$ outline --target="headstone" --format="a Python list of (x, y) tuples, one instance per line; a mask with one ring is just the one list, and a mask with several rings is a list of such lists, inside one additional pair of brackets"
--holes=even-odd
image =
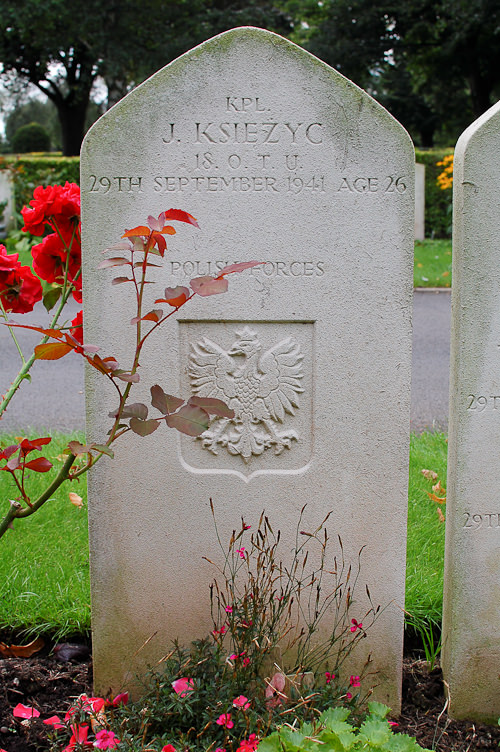
[(422, 241), (425, 239), (425, 164), (416, 163), (415, 168), (415, 239)]
[(496, 722), (500, 714), (500, 508), (497, 498), (500, 481), (500, 242), (500, 102), (486, 112), (463, 133), (456, 146), (454, 162), (454, 195), (452, 327), (445, 574), (443, 625), (443, 672), (449, 688), (450, 710), (451, 717)]
[[(86, 136), (81, 159), (85, 318), (85, 339), (126, 364), (134, 348), (129, 286), (110, 287), (109, 273), (96, 270), (102, 251), (130, 228), (173, 206), (195, 215), (202, 231), (184, 226), (172, 239), (155, 289), (148, 289), (151, 302), (168, 286), (215, 271), (231, 261), (264, 260), (266, 265), (232, 278), (228, 294), (192, 301), (181, 309), (174, 323), (154, 340), (142, 359), (137, 397), (147, 401), (151, 384), (159, 383), (168, 393), (187, 395), (198, 389), (200, 373), (216, 351), (238, 364), (239, 379), (249, 379), (259, 398), (267, 354), (278, 348), (293, 371), (293, 409), (285, 411), (282, 422), (257, 415), (243, 427), (217, 422), (207, 442), (163, 428), (143, 440), (129, 434), (116, 444), (116, 459), (99, 463), (90, 478), (89, 497), (94, 665), (96, 690), (117, 689), (164, 652), (175, 636), (186, 643), (211, 631), (208, 585), (214, 572), (201, 556), (215, 556), (216, 540), (208, 502), (212, 497), (224, 542), (242, 517), (254, 527), (263, 508), (291, 549), (301, 506), (308, 501), (305, 525), (318, 523), (330, 509), (329, 536), (341, 535), (348, 560), (355, 566), (359, 549), (365, 545), (352, 615), (364, 612), (366, 583), (376, 604), (386, 607), (356, 657), (357, 668), (371, 651), (378, 698), (398, 709), (402, 660), (410, 393), (410, 358), (414, 205), (414, 151), (407, 133), (379, 104), (333, 69), (285, 39), (262, 29), (238, 28), (211, 39), (160, 70), (102, 117)], [(103, 439), (115, 398), (96, 372), (87, 376), (87, 439)], [(238, 409), (254, 410), (252, 394)], [(258, 365), (242, 359), (259, 350)], [(285, 363), (280, 361), (280, 381), (287, 378)]]
[(8, 172), (0, 170), (0, 238), (5, 237), (9, 230), (15, 226), (14, 218), (15, 212), (14, 194), (12, 180)]

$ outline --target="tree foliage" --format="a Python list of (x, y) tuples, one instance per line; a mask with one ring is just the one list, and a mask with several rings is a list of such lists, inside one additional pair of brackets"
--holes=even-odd
[(404, 123), (422, 145), (430, 146), (438, 128), (450, 138), (456, 138), (463, 128), (493, 104), (500, 94), (500, 7), (497, 0), (364, 0), (325, 0), (312, 14), (305, 40), (306, 47), (360, 85), (366, 87)]
[(67, 155), (78, 154), (85, 129), (85, 120), (92, 89), (98, 76), (103, 77), (108, 88), (110, 104), (118, 100), (127, 90), (195, 44), (217, 33), (237, 25), (252, 24), (264, 26), (285, 33), (290, 30), (286, 15), (272, 6), (267, 0), (208, 0), (171, 0), (167, 3), (160, 0), (86, 0), (84, 12), (81, 3), (74, 0), (52, 0), (42, 3), (37, 0), (5, 0), (2, 4), (2, 23), (0, 29), (0, 59), (5, 73), (13, 72), (27, 83), (32, 83), (55, 104), (61, 125), (63, 153)]

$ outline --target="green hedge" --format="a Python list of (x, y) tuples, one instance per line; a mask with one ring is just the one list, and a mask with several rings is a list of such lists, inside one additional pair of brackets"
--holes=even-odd
[(0, 169), (9, 170), (13, 178), (14, 183), (16, 212), (20, 212), (23, 206), (27, 204), (33, 196), (34, 188), (39, 185), (63, 184), (67, 181), (79, 184), (79, 157), (66, 157), (50, 155), (24, 155), (20, 156), (12, 156), (0, 157)]
[(437, 184), (437, 176), (442, 172), (443, 168), (436, 165), (447, 155), (454, 153), (452, 148), (445, 149), (430, 149), (426, 150), (416, 149), (416, 161), (425, 165), (426, 169), (425, 186), (425, 231), (426, 237), (441, 238), (451, 238), (451, 211), (452, 189), (442, 190)]
[[(8, 169), (12, 172), (14, 179), (17, 213), (31, 199), (34, 188), (38, 185), (63, 184), (67, 181), (79, 183), (79, 157), (63, 157), (50, 155), (46, 156), (36, 155), (36, 156), (0, 157), (0, 169)], [(451, 190), (441, 190), (436, 183), (437, 176), (443, 169), (435, 164), (442, 160), (444, 156), (454, 152), (452, 148), (446, 149), (416, 150), (416, 161), (426, 165), (426, 200), (425, 221), (426, 237), (445, 238), (450, 236), (451, 224)]]

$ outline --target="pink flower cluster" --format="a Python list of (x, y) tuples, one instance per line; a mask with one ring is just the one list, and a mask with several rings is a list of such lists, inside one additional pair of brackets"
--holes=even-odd
[[(76, 723), (72, 721), (77, 711), (83, 711), (90, 716), (97, 716), (105, 707), (115, 707), (128, 702), (128, 693), (120, 693), (112, 700), (108, 700), (98, 697), (89, 697), (82, 695), (78, 698), (77, 703), (68, 710), (63, 720), (56, 715), (46, 719), (42, 722), (57, 730), (69, 729), (72, 733), (69, 743), (61, 752), (71, 752), (82, 747), (92, 747), (103, 750), (113, 749), (119, 745), (119, 739), (113, 732), (102, 729), (96, 733), (94, 743), (87, 739), (90, 727), (88, 723)], [(39, 718), (40, 713), (36, 708), (19, 703), (13, 710), (14, 717), (25, 719)]]

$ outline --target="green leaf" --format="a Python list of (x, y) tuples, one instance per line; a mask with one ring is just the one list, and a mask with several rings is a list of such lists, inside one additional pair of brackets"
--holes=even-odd
[(375, 716), (382, 719), (386, 718), (387, 715), (390, 709), (389, 707), (381, 703), (374, 701), (370, 701), (368, 705), (369, 712), (371, 716)]
[(167, 415), (166, 419), (167, 425), (187, 435), (195, 437), (203, 433), (208, 428), (209, 422), (209, 416), (207, 412), (199, 407), (186, 405), (173, 414)]
[(114, 453), (108, 446), (99, 444), (93, 444), (91, 447), (92, 449), (108, 456), (112, 458), (114, 458)]
[(361, 739), (363, 739), (372, 744), (378, 746), (382, 746), (387, 742), (391, 735), (391, 731), (386, 721), (379, 719), (372, 719), (368, 718), (361, 726), (359, 735)]
[(49, 311), (53, 308), (61, 296), (62, 290), (60, 286), (50, 288), (43, 294), (43, 304), (46, 310)]
[[(422, 752), (423, 748), (418, 744), (414, 738), (408, 735), (398, 733), (392, 735), (386, 743), (384, 749), (388, 752)], [(431, 752), (428, 750), (424, 750), (424, 752)]]

